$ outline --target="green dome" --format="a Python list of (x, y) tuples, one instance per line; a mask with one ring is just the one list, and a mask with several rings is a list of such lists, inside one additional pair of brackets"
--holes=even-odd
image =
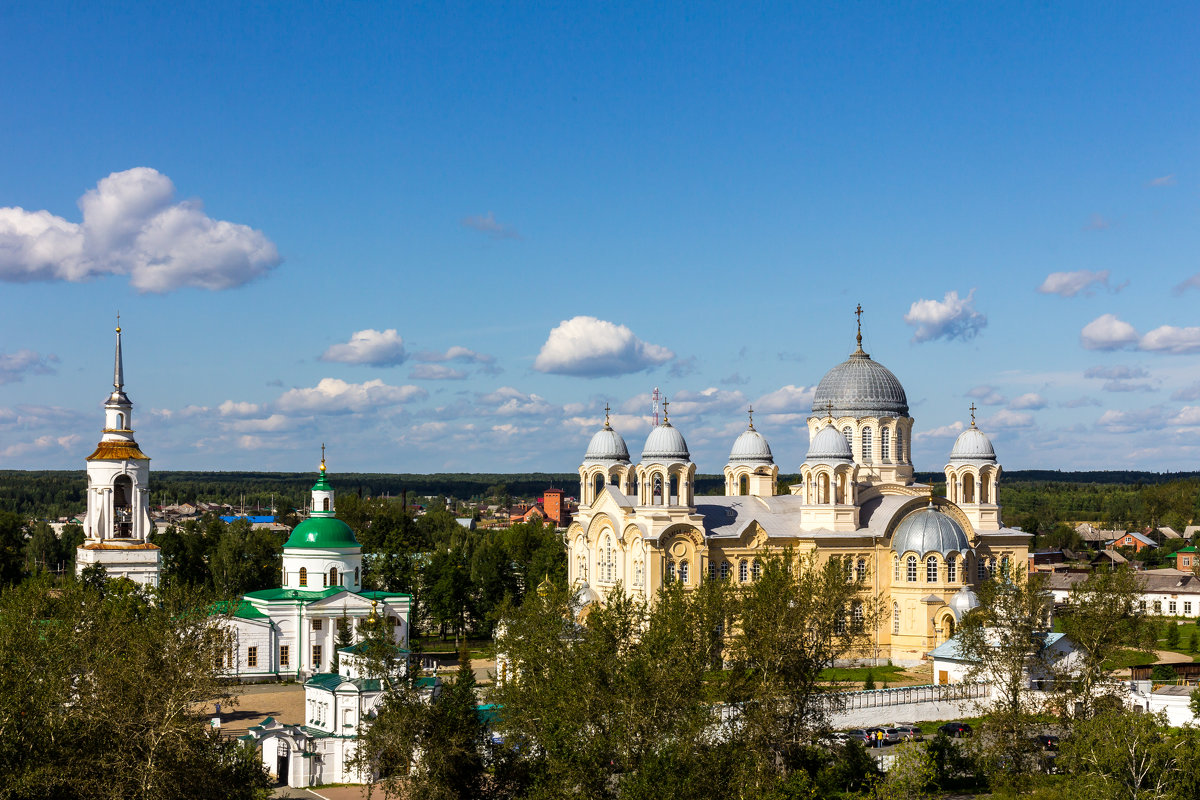
[(344, 522), (333, 517), (311, 517), (296, 526), (284, 546), (286, 548), (358, 548), (359, 544), (352, 529)]

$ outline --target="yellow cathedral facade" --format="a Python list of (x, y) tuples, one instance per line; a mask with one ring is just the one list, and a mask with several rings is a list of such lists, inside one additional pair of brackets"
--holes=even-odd
[(847, 560), (883, 610), (863, 662), (915, 665), (953, 634), (961, 616), (979, 603), (974, 588), (995, 572), (1026, 568), (1030, 534), (1003, 526), (999, 498), (1001, 468), (989, 438), (973, 423), (958, 436), (945, 466), (947, 497), (933, 497), (931, 486), (914, 482), (910, 451), (913, 423), (904, 389), (893, 373), (862, 350), (860, 331), (857, 349), (843, 362), (828, 371), (817, 386), (807, 423), (810, 443), (798, 480), (785, 494), (776, 493), (779, 469), (767, 440), (752, 422), (734, 441), (724, 470), (725, 490), (722, 496), (694, 496), (696, 470), (683, 435), (666, 417), (651, 430), (635, 464), (623, 438), (608, 422), (592, 437), (580, 468), (580, 510), (567, 532), (568, 574), (580, 606), (603, 602), (618, 586), (651, 602), (664, 582), (676, 581), (693, 587), (706, 578), (748, 583), (758, 576), (760, 556), (787, 548), (821, 562), (836, 556)]

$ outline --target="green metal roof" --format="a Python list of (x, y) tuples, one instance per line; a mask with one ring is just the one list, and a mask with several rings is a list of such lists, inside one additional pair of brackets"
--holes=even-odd
[(322, 599), (347, 590), (342, 587), (329, 587), (321, 590), (299, 590), (278, 588), (255, 591), (245, 594), (247, 598), (264, 601), (275, 601), (296, 600), (307, 602)]
[(352, 529), (344, 522), (333, 517), (311, 517), (298, 524), (284, 545), (285, 548), (358, 548), (359, 544)]
[(380, 591), (364, 591), (357, 594), (367, 599), (374, 600), (385, 600), (390, 598), (403, 597), (412, 599), (412, 595), (407, 593), (403, 593)]
[(334, 691), (342, 685), (348, 683), (353, 685), (361, 691), (379, 691), (382, 683), (377, 679), (347, 678), (335, 673), (317, 673), (308, 679), (304, 685), (318, 687), (330, 691)]
[(311, 491), (333, 491), (331, 486), (327, 480), (325, 471), (322, 468), (318, 480), (311, 489)]
[[(270, 617), (250, 603), (239, 602), (234, 606), (231, 616), (243, 619), (266, 619)], [(218, 601), (213, 604), (209, 612), (214, 615), (229, 613), (229, 609), (230, 603), (226, 601)]]

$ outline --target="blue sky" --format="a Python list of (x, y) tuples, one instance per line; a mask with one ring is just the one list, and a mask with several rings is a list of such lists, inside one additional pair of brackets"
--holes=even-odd
[(751, 402), (785, 472), (803, 461), (812, 388), (853, 349), (855, 304), (864, 305), (864, 346), (903, 381), (915, 419), (917, 469), (940, 469), (972, 401), (1006, 468), (1196, 469), (1200, 445), (1200, 77), (1194, 45), (1200, 10), (1195, 4), (837, 4), (838, 8), (719, 4), (458, 6), (209, 4), (104, 9), (92, 4), (5, 4), (0, 17), (0, 297), (0, 468), (79, 468), (99, 433), (110, 370), (114, 314), (120, 309), (138, 438), (158, 469), (312, 469), (324, 440), (334, 471), (573, 471), (608, 402), (636, 457), (648, 428), (649, 391), (660, 386), (702, 472), (719, 472)]

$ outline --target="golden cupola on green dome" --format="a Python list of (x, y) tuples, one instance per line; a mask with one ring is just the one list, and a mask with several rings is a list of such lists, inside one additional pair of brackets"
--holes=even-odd
[(284, 545), (285, 548), (302, 548), (339, 549), (360, 547), (353, 530), (344, 522), (335, 517), (334, 491), (326, 476), (325, 447), (323, 443), (319, 477), (311, 489), (312, 507), (309, 518), (297, 525)]

